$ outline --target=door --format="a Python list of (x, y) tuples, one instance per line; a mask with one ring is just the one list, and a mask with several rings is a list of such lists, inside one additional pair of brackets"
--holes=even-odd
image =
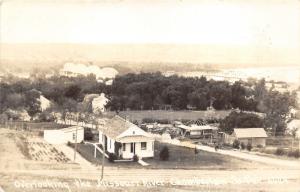
[(135, 143), (131, 143), (131, 151), (129, 151), (135, 155)]

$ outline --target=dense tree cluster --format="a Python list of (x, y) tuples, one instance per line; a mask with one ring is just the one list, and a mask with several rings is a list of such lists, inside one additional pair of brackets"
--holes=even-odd
[(251, 81), (246, 82), (238, 81), (231, 85), (228, 81), (220, 81), (208, 80), (204, 77), (196, 78), (189, 78), (174, 76), (166, 77), (158, 73), (142, 73), (140, 74), (129, 74), (122, 76), (116, 78), (112, 87), (111, 98), (112, 99), (110, 105), (112, 110), (124, 110), (128, 109), (135, 110), (163, 109), (170, 108), (176, 110), (181, 110), (190, 108), (198, 110), (206, 110), (210, 105), (217, 110), (224, 110), (234, 108), (238, 108), (242, 110), (253, 111), (261, 111), (258, 107), (259, 102), (262, 98), (261, 95), (266, 93), (262, 88), (264, 85), (264, 81), (261, 82)]
[(234, 128), (260, 128), (265, 127), (264, 121), (264, 117), (260, 117), (259, 115), (252, 113), (248, 113), (240, 112), (233, 111), (224, 119), (220, 122), (220, 129), (225, 132), (229, 134), (231, 134), (232, 133)]
[(53, 76), (48, 78), (36, 77), (32, 79), (20, 79), (16, 77), (11, 76), (4, 78), (0, 84), (0, 114), (4, 112), (8, 109), (17, 110), (26, 109), (30, 116), (40, 112), (40, 104), (38, 98), (42, 95), (53, 102), (52, 109), (57, 111), (66, 110), (73, 112), (78, 111), (78, 103), (81, 102), (86, 94), (95, 93), (99, 94), (103, 92), (108, 94), (110, 87), (100, 82), (97, 82), (95, 75), (90, 75), (86, 77), (84, 76), (73, 77)]
[[(271, 88), (267, 90), (265, 79), (260, 80), (250, 79), (247, 81), (236, 81), (234, 84), (227, 81), (220, 81), (208, 80), (204, 77), (199, 78), (172, 76), (167, 77), (159, 73), (152, 73), (128, 74), (116, 77), (112, 85), (106, 85), (102, 82), (98, 82), (94, 75), (72, 77), (68, 77), (56, 75), (47, 78), (36, 75), (29, 79), (19, 79), (13, 76), (9, 76), (3, 79), (0, 84), (0, 115), (9, 109), (16, 110), (25, 109), (31, 117), (40, 111), (40, 104), (38, 99), (41, 94), (48, 99), (52, 101), (53, 105), (50, 111), (60, 111), (63, 116), (68, 112), (76, 112), (88, 107), (82, 105), (83, 98), (87, 94), (97, 94), (104, 93), (109, 97), (110, 101), (108, 107), (112, 110), (118, 111), (123, 110), (152, 110), (161, 109), (184, 110), (188, 109), (199, 110), (205, 110), (210, 107), (212, 107), (217, 110), (225, 110), (234, 108), (243, 111), (248, 111), (261, 112), (266, 114), (264, 122), (264, 127), (272, 127), (275, 133), (282, 133), (285, 129), (289, 110), (297, 105), (295, 92), (279, 92)], [(228, 120), (229, 127), (232, 127), (232, 120)], [(255, 121), (255, 117), (249, 117), (250, 121)], [(245, 122), (242, 117), (242, 120), (236, 120)]]

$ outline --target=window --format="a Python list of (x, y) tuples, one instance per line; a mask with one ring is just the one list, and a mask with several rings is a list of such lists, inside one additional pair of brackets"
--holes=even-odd
[(76, 139), (76, 133), (74, 133), (72, 134), (73, 140), (74, 142)]
[(130, 152), (133, 153), (134, 151), (134, 143), (131, 143), (131, 147)]
[(122, 146), (123, 151), (126, 151), (126, 143), (123, 143)]
[(111, 148), (111, 139), (109, 143), (110, 144), (109, 148)]
[(145, 142), (141, 142), (141, 150), (146, 150), (147, 146), (147, 143)]

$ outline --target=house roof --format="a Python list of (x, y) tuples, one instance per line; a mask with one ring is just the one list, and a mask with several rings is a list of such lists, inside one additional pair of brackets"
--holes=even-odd
[(83, 127), (79, 126), (70, 126), (72, 127), (68, 127), (66, 128), (60, 129), (60, 131), (67, 132), (77, 131), (76, 130), (76, 129), (79, 130), (85, 129)]
[(189, 131), (194, 131), (209, 130), (217, 130), (217, 127), (215, 127), (208, 125), (198, 125), (194, 124), (190, 126), (182, 125), (178, 125), (178, 127)]
[(113, 139), (115, 139), (120, 138), (125, 131), (131, 128), (143, 133), (144, 134), (135, 134), (138, 135), (142, 135), (147, 137), (148, 135), (148, 134), (136, 125), (128, 121), (117, 115), (112, 118), (106, 121), (104, 125), (99, 129), (101, 131), (106, 135)]
[(239, 138), (265, 138), (267, 137), (266, 130), (265, 132), (264, 128), (235, 128), (234, 131), (236, 137)]

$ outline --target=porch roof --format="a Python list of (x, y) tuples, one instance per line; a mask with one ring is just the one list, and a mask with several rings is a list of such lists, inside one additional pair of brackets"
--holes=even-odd
[(154, 138), (144, 136), (136, 135), (134, 136), (127, 136), (117, 139), (118, 142), (123, 143), (141, 142), (154, 141)]

